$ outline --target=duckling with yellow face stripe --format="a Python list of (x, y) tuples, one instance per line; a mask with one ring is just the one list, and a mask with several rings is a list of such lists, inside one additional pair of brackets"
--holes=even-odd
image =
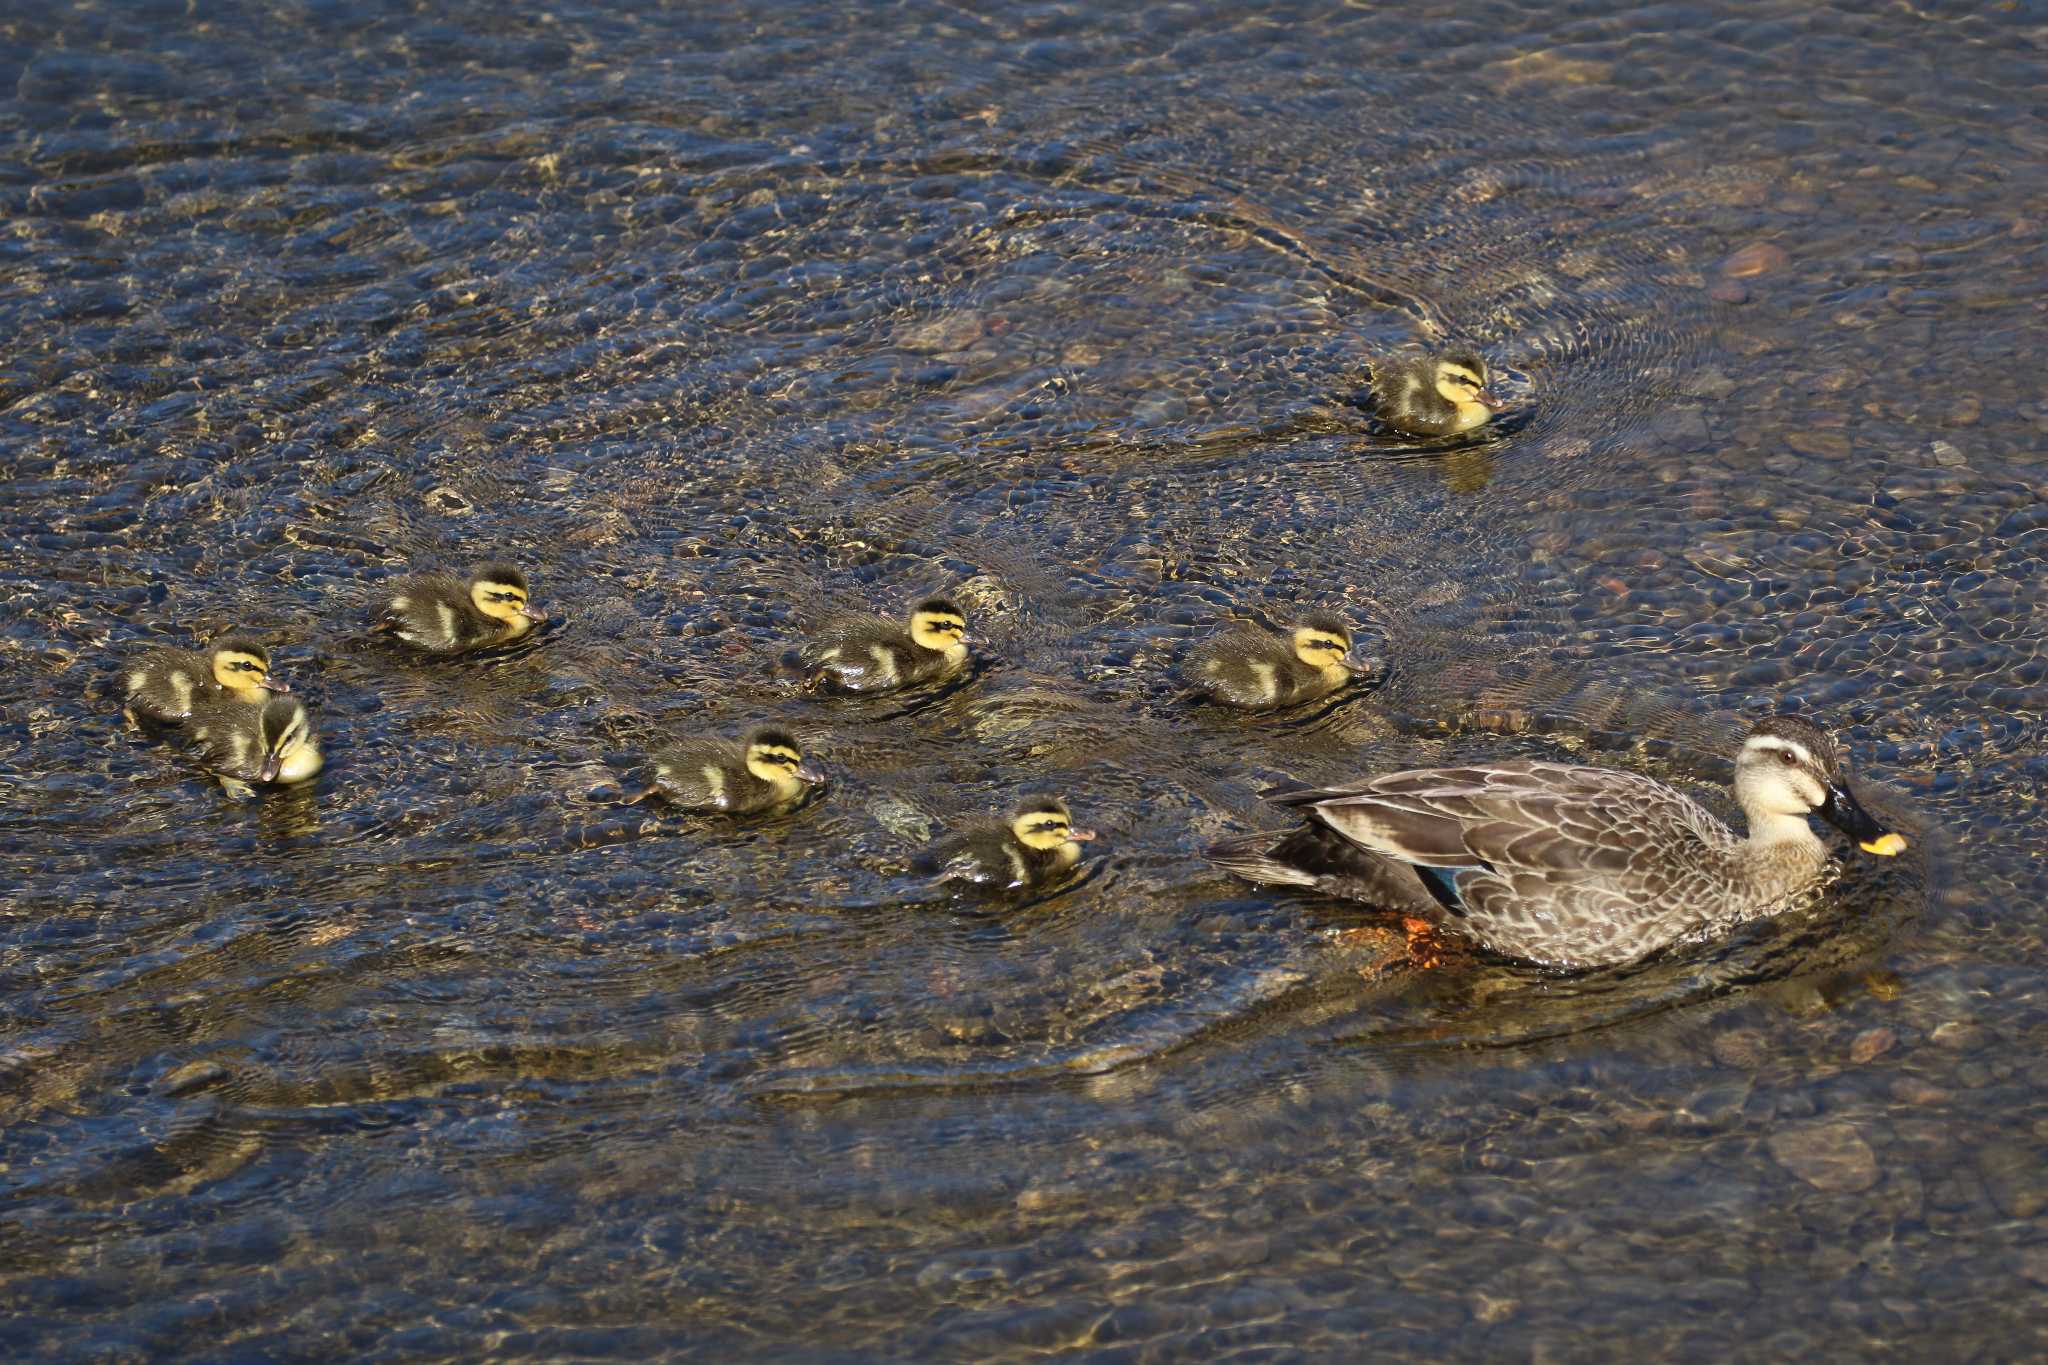
[(202, 705), (192, 717), (191, 735), (205, 764), (232, 790), (256, 783), (287, 785), (307, 781), (321, 770), (324, 760), (306, 708), (294, 697), (277, 697), (259, 706), (231, 699)]
[(1469, 431), (1487, 423), (1506, 405), (1487, 390), (1489, 372), (1485, 361), (1472, 351), (1452, 351), (1439, 356), (1384, 357), (1370, 363), (1378, 417), (1391, 426), (1410, 435), (1445, 436)]
[(919, 867), (943, 880), (1002, 890), (1034, 888), (1053, 882), (1071, 870), (1081, 858), (1081, 843), (1097, 838), (1093, 831), (1074, 828), (1067, 804), (1057, 797), (1041, 797), (1020, 802), (1006, 818), (976, 824), (937, 842), (919, 858)]
[(965, 614), (947, 598), (927, 598), (913, 606), (907, 628), (882, 618), (856, 615), (835, 617), (825, 622), (794, 651), (795, 664), (810, 686), (841, 693), (872, 694), (890, 692), (948, 678), (959, 672), (969, 658)]
[(1349, 624), (1333, 613), (1317, 611), (1307, 614), (1282, 637), (1242, 622), (1200, 642), (1190, 653), (1184, 671), (1188, 685), (1220, 704), (1247, 709), (1277, 708), (1325, 696), (1359, 676), (1373, 671), (1373, 663), (1352, 656), (1353, 640)]
[(290, 688), (270, 673), (269, 654), (262, 644), (243, 637), (229, 637), (216, 642), (207, 653), (167, 647), (150, 651), (123, 673), (129, 713), (167, 724), (184, 723), (196, 708), (225, 700), (257, 705)]
[(402, 581), (387, 598), (370, 630), (389, 634), (415, 648), (434, 654), (452, 655), (504, 644), (522, 637), (547, 617), (530, 603), (528, 581), (520, 569), (495, 562), (478, 567), (466, 581), (444, 574), (421, 575)]
[(799, 803), (826, 778), (806, 761), (797, 740), (781, 727), (763, 726), (750, 731), (738, 742), (714, 738), (693, 738), (661, 749), (650, 756), (654, 785), (628, 800), (659, 794), (676, 807), (748, 815), (784, 810)]

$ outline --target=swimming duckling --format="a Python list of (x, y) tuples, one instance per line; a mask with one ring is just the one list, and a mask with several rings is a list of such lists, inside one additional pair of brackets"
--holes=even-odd
[(1304, 616), (1282, 637), (1247, 623), (1239, 623), (1203, 640), (1191, 650), (1183, 672), (1191, 686), (1220, 704), (1243, 708), (1281, 707), (1325, 696), (1359, 676), (1373, 672), (1373, 663), (1352, 657), (1353, 640), (1349, 624), (1334, 613), (1316, 611)]
[(1439, 356), (1384, 357), (1371, 363), (1378, 418), (1399, 430), (1420, 436), (1445, 436), (1468, 431), (1483, 425), (1507, 405), (1487, 391), (1488, 369), (1483, 358), (1469, 351), (1452, 351)]
[(805, 763), (799, 743), (785, 729), (764, 725), (749, 732), (738, 742), (714, 738), (694, 738), (657, 750), (650, 758), (655, 785), (627, 799), (635, 801), (656, 793), (680, 808), (721, 811), (737, 815), (757, 814), (793, 806), (826, 780), (821, 772)]
[(207, 766), (232, 790), (252, 783), (291, 784), (307, 781), (321, 770), (324, 760), (307, 710), (298, 699), (283, 695), (258, 706), (231, 699), (205, 705), (195, 710), (191, 733)]
[(503, 644), (522, 637), (546, 616), (528, 603), (528, 580), (520, 570), (504, 563), (490, 563), (477, 568), (465, 582), (447, 574), (428, 574), (408, 578), (396, 586), (370, 630), (386, 633), (416, 648), (435, 654), (454, 654)]
[(144, 655), (125, 674), (128, 712), (164, 723), (181, 723), (189, 719), (195, 707), (227, 699), (259, 705), (273, 693), (289, 692), (287, 684), (269, 674), (269, 654), (263, 645), (245, 637), (229, 637), (216, 642), (206, 654), (179, 648), (159, 648)]
[(934, 844), (919, 860), (920, 866), (942, 880), (961, 881), (980, 886), (1011, 890), (1040, 886), (1056, 880), (1074, 867), (1081, 855), (1080, 843), (1095, 839), (1095, 832), (1073, 827), (1068, 807), (1060, 798), (1046, 797), (1024, 800), (1004, 818), (973, 825)]
[(806, 676), (807, 685), (843, 693), (883, 693), (948, 678), (963, 668), (969, 653), (964, 613), (950, 600), (933, 597), (918, 602), (911, 610), (907, 629), (886, 619), (861, 615), (838, 616), (825, 621), (793, 652), (795, 667)]
[(1547, 761), (1513, 760), (1384, 774), (1342, 787), (1268, 792), (1277, 803), (1303, 810), (1308, 822), (1294, 830), (1235, 837), (1209, 849), (1212, 862), (1256, 884), (1303, 886), (1443, 923), (1500, 953), (1558, 967), (1581, 968), (1626, 962), (1676, 941), (1694, 941), (1781, 910), (1821, 880), (1831, 859), (1807, 818), (1819, 814), (1874, 856), (1893, 857), (1907, 847), (1903, 835), (1885, 830), (1857, 801), (1845, 779), (1845, 765), (1832, 738), (1809, 720), (1769, 717), (1755, 725), (1735, 756), (1734, 793), (1747, 818), (1748, 833), (1738, 836), (1695, 799), (1640, 773)]

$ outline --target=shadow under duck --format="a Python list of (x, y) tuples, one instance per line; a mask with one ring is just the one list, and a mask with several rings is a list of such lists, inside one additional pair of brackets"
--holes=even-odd
[(1781, 910), (1822, 879), (1830, 856), (1807, 819), (1817, 813), (1876, 856), (1893, 856), (1907, 845), (1902, 835), (1885, 832), (1850, 792), (1836, 745), (1825, 732), (1804, 719), (1772, 716), (1755, 725), (1736, 756), (1734, 791), (1748, 821), (1748, 836), (1737, 835), (1695, 800), (1642, 774), (1535, 759), (1396, 772), (1350, 786), (1268, 792), (1277, 803), (1304, 811), (1307, 823), (1295, 830), (1238, 837), (1208, 850), (1213, 863), (1254, 883), (1306, 887), (1441, 923), (1497, 953), (1555, 967), (1578, 969), (1627, 962), (1675, 942), (1697, 940)]
[(390, 592), (371, 627), (372, 633), (387, 633), (414, 648), (434, 654), (452, 655), (509, 643), (526, 635), (546, 614), (530, 605), (528, 580), (520, 570), (503, 562), (481, 565), (465, 580), (444, 574), (424, 574), (405, 579)]

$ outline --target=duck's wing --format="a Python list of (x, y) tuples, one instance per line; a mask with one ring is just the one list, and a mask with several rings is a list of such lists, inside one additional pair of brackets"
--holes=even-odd
[(1189, 649), (1182, 662), (1181, 675), (1185, 684), (1238, 705), (1274, 705), (1279, 699), (1291, 652), (1273, 636), (1247, 623), (1235, 623), (1197, 642)]
[(864, 642), (892, 637), (904, 630), (896, 622), (869, 612), (850, 610), (833, 610), (822, 613), (807, 623), (804, 634), (808, 642), (824, 645), (853, 641)]
[(1421, 867), (1588, 875), (1593, 878), (1627, 874), (1648, 849), (1699, 836), (1701, 811), (1687, 797), (1638, 774), (1585, 766), (1537, 762), (1412, 771), (1387, 775), (1354, 788), (1285, 793), (1284, 804), (1309, 806), (1312, 816), (1364, 848)]
[(259, 721), (261, 706), (230, 699), (196, 706), (189, 727), (189, 739), (201, 762), (217, 774), (253, 780), (261, 767), (263, 756)]
[(1225, 625), (1194, 643), (1188, 650), (1187, 658), (1193, 660), (1221, 657), (1264, 657), (1277, 651), (1284, 651), (1285, 647), (1276, 637), (1249, 622), (1237, 621)]
[(468, 608), (467, 585), (451, 576), (431, 574), (410, 577), (380, 589), (373, 600), (371, 632), (387, 632), (406, 636), (409, 627), (416, 634), (430, 624), (452, 637), (457, 629), (442, 623), (451, 619), (459, 621)]
[(861, 670), (874, 667), (868, 652), (873, 645), (892, 643), (894, 634), (890, 623), (874, 616), (841, 611), (824, 617), (807, 629), (796, 647), (796, 654), (803, 667), (839, 671), (847, 669)]
[(957, 882), (980, 886), (1000, 886), (1011, 890), (1027, 883), (1028, 877), (1024, 864), (1010, 853), (1010, 843), (1003, 827), (992, 822), (972, 826), (941, 838), (928, 847), (916, 860), (914, 867), (937, 882)]
[(657, 790), (686, 805), (728, 808), (743, 776), (749, 776), (744, 767), (744, 747), (736, 743), (713, 738), (689, 738), (667, 746), (650, 755), (648, 765)]

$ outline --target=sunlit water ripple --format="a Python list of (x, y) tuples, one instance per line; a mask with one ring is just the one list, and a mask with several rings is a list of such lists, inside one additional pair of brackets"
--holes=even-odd
[[(2025, 1355), (2048, 1262), (2043, 1118), (2044, 404), (2036, 376), (2048, 223), (2039, 14), (1953, 10), (1349, 7), (780, 6), (479, 15), (266, 5), (39, 8), (0, 24), (0, 510), (0, 862), (1, 1341), (9, 1352), (1014, 1357), (1066, 1346), (1148, 1355)], [(1813, 905), (1698, 950), (1571, 979), (1486, 960), (1376, 973), (1360, 908), (1252, 890), (1206, 869), (1204, 844), (1273, 821), (1259, 788), (1483, 754), (1578, 754), (1674, 780), (1726, 811), (1727, 747), (1749, 716), (1785, 704), (1827, 719), (1913, 855), (1851, 864)], [(118, 714), (117, 660), (234, 627), (263, 636), (320, 721), (330, 766), (312, 788), (239, 804)], [(1172, 662), (1226, 615), (1275, 620), (1310, 604), (1347, 610), (1388, 666), (1377, 684), (1297, 714), (1245, 719), (1187, 705)], [(769, 667), (802, 621), (833, 605), (889, 611), (940, 588), (967, 606), (982, 657), (960, 685), (886, 703), (796, 697)], [(616, 801), (659, 735), (787, 721), (833, 774), (823, 801), (757, 825), (700, 821)], [(1020, 784), (1063, 791), (1105, 836), (1083, 877), (1024, 904), (954, 901), (912, 873), (921, 840), (1006, 803)], [(362, 635), (367, 603), (409, 565), (520, 561), (557, 624), (492, 657), (422, 664)], [(1514, 406), (1485, 440), (1397, 439), (1358, 406), (1367, 356), (1440, 340), (1482, 348)]]

